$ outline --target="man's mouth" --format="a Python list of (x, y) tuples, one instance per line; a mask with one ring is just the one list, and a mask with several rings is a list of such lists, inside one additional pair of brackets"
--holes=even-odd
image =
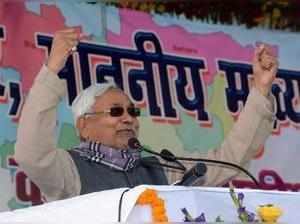
[(134, 130), (130, 129), (120, 129), (122, 130), (118, 130), (117, 133), (120, 135), (124, 136), (135, 137), (136, 135)]

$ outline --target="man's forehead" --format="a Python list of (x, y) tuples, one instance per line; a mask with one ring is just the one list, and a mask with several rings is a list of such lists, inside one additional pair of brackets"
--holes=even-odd
[(96, 97), (96, 100), (95, 104), (98, 105), (125, 105), (123, 104), (129, 105), (133, 104), (129, 98), (127, 94), (125, 94), (122, 90), (118, 89), (111, 89), (107, 91), (102, 95)]

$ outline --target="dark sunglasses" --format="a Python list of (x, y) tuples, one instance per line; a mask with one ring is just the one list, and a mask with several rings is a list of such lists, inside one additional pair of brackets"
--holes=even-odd
[[(113, 107), (108, 110), (100, 111), (99, 112), (85, 113), (85, 115), (91, 115), (104, 114), (106, 113), (110, 114), (111, 117), (119, 117), (123, 115), (125, 111), (125, 108), (118, 106), (114, 107)], [(127, 109), (127, 113), (131, 116), (133, 117), (137, 117), (140, 116), (140, 108), (132, 107), (128, 107)]]

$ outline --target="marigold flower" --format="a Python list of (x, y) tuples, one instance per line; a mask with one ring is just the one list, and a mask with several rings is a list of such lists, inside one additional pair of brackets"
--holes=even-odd
[(168, 222), (168, 218), (167, 218), (164, 200), (158, 197), (158, 195), (156, 191), (152, 189), (146, 189), (139, 197), (136, 203), (140, 205), (145, 205), (149, 204), (151, 206), (152, 212), (152, 221), (155, 222)]
[(156, 222), (168, 222), (168, 219), (166, 215), (159, 215), (157, 216), (153, 216), (153, 221)]
[(164, 201), (163, 199), (159, 198), (158, 198), (152, 202), (152, 206), (155, 207), (164, 207), (165, 206)]
[(166, 211), (164, 207), (152, 207), (152, 214), (154, 215), (158, 215), (165, 214)]
[(142, 205), (148, 204), (149, 203), (147, 198), (143, 196), (140, 196), (137, 201), (137, 204)]
[(157, 197), (157, 193), (156, 190), (152, 189), (146, 189), (143, 193), (143, 194), (152, 196)]

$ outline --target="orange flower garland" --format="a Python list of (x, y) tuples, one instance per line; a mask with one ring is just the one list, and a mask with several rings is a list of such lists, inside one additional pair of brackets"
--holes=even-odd
[(152, 221), (157, 222), (168, 222), (168, 218), (167, 218), (164, 200), (158, 197), (157, 191), (152, 189), (146, 189), (139, 197), (137, 201), (137, 204), (140, 205), (150, 205), (152, 210)]

